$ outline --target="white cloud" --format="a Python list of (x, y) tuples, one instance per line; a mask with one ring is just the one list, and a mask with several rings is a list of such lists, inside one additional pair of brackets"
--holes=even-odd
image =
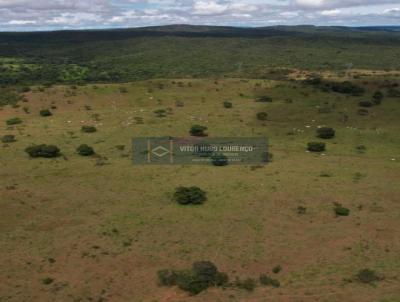
[(201, 1), (196, 1), (194, 5), (194, 14), (199, 15), (215, 15), (220, 14), (224, 12), (228, 9), (227, 5), (220, 4), (214, 1), (205, 1), (199, 0)]
[(184, 23), (219, 25), (261, 26), (273, 23), (291, 25), (295, 24), (336, 25), (399, 25), (400, 11), (399, 0), (349, 0), (85, 0), (0, 0), (0, 30), (22, 29), (92, 28), (107, 27), (132, 27), (152, 25)]

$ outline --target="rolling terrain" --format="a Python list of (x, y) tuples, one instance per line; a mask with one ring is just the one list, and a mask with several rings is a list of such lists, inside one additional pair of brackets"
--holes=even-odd
[[(311, 27), (251, 29), (176, 27), (107, 31), (0, 34), (1, 89), (0, 98), (0, 294), (0, 301), (163, 302), (229, 301), (254, 302), (400, 302), (400, 190), (399, 121), (400, 97), (399, 35), (390, 31)], [(132, 164), (132, 137), (186, 137), (195, 124), (206, 126), (208, 137), (268, 137), (271, 162), (266, 165), (188, 166), (137, 166)], [(191, 295), (175, 286), (160, 286), (157, 274), (162, 269), (184, 270), (197, 261), (210, 261), (229, 276), (230, 283)], [(180, 205), (174, 199), (175, 189), (181, 186), (198, 186), (208, 194), (203, 205)], [(39, 144), (56, 145), (61, 155), (54, 158), (35, 158), (28, 155), (26, 148)], [(336, 134), (330, 139), (317, 138), (317, 131), (323, 127), (332, 127)], [(307, 143), (324, 141), (327, 150), (320, 152), (308, 152)], [(258, 280), (263, 273), (279, 281), (279, 286), (263, 286)], [(95, 155), (82, 157), (76, 149), (83, 144), (93, 147)], [(255, 279), (255, 288), (237, 286), (237, 280)], [(94, 126), (97, 131), (89, 133), (81, 131), (83, 126)]]

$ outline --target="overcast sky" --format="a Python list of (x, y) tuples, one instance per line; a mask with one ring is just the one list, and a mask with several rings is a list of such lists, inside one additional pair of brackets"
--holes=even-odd
[(74, 0), (73, 0), (0, 0), (0, 31), (19, 30), (47, 30), (89, 28), (132, 27), (172, 24), (198, 24), (244, 26), (292, 25), (297, 24), (332, 25), (362, 26), (369, 25), (400, 25), (400, 0)]

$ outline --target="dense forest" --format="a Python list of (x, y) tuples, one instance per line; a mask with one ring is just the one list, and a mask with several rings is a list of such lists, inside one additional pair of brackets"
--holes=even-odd
[(0, 33), (0, 84), (36, 84), (106, 82), (122, 82), (149, 78), (184, 77), (190, 78), (216, 76), (259, 78), (268, 78), (272, 68), (295, 68), (311, 70), (340, 70), (350, 67), (364, 69), (400, 69), (400, 32), (394, 27), (362, 28), (298, 26), (254, 28), (219, 27), (174, 25), (168, 26), (129, 29), (10, 33)]

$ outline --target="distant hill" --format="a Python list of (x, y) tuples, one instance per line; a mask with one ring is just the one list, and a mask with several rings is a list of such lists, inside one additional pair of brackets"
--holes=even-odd
[(400, 69), (400, 36), (399, 27), (320, 27), (307, 25), (297, 26), (278, 26), (254, 28), (181, 25), (173, 25), (136, 28), (96, 30), (74, 30), (43, 32), (0, 32), (0, 84), (56, 82), (113, 82), (162, 77), (199, 77), (222, 76), (264, 77), (270, 68), (294, 68), (315, 70), (326, 69), (343, 69), (350, 64), (356, 68), (373, 69)]

